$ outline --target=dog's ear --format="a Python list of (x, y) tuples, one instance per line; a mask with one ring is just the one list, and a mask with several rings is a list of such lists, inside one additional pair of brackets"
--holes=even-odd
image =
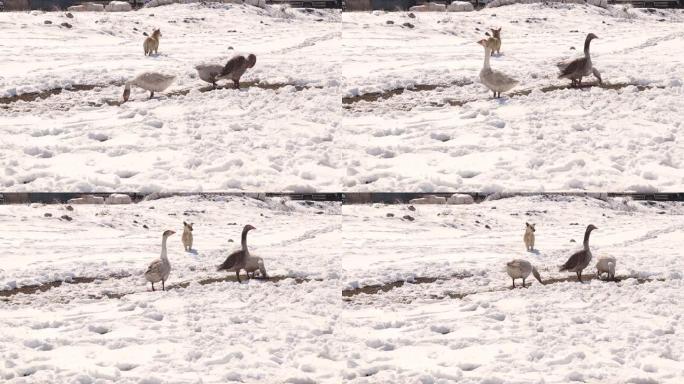
[(528, 227), (531, 225), (527, 222), (525, 223), (527, 228)]
[(488, 33), (490, 32), (485, 32), (486, 37), (487, 36), (492, 36)]
[(187, 226), (187, 224), (184, 220), (183, 222), (183, 225), (186, 226)]

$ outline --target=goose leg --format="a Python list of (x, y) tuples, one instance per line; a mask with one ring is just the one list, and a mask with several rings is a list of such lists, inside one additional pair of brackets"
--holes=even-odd
[(240, 89), (239, 80), (232, 80), (234, 81), (234, 85), (235, 89)]
[(150, 95), (149, 99), (152, 99), (154, 95), (154, 91), (150, 91)]
[(579, 271), (577, 272), (578, 280), (581, 283), (583, 283), (583, 282), (581, 278), (581, 271)]
[(523, 278), (523, 289), (525, 286), (525, 278)]
[(151, 283), (152, 287), (152, 290), (155, 291), (154, 284), (155, 283)]
[(236, 276), (238, 283), (242, 282), (240, 281), (239, 270), (236, 271)]
[(162, 290), (165, 291), (165, 282), (166, 281), (162, 280)]
[(512, 278), (512, 288), (515, 288), (515, 280), (516, 279)]

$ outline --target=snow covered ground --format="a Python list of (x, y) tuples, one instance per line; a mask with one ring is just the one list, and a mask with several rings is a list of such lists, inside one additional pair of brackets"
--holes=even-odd
[[(684, 84), (684, 56), (678, 48), (684, 36), (684, 12), (680, 10), (608, 9), (574, 4), (542, 3), (491, 8), (467, 13), (417, 13), (411, 19), (407, 12), (343, 13), (343, 95), (346, 103), (342, 125), (344, 132), (335, 139), (347, 168), (342, 184), (345, 190), (402, 191), (496, 191), (500, 190), (529, 191), (587, 190), (596, 191), (678, 191), (684, 189), (684, 142), (681, 137)], [(516, 77), (521, 83), (503, 99), (496, 101), (478, 79), (485, 51), (477, 43), (491, 27), (502, 27), (501, 55), (492, 57), (492, 67)], [(557, 79), (556, 63), (581, 55), (585, 36), (591, 31), (599, 37), (591, 46), (593, 62), (603, 76), (604, 86), (567, 90), (568, 81)], [(397, 94), (400, 87), (417, 89)]]
[[(7, 383), (211, 383), (242, 382), (338, 383), (341, 359), (334, 345), (334, 329), (340, 306), (339, 266), (340, 204), (295, 202), (276, 199), (263, 201), (245, 198), (173, 198), (122, 206), (75, 206), (72, 212), (59, 205), (0, 206), (0, 215), (5, 226), (0, 242), (4, 251), (0, 257), (0, 340), (0, 381)], [(227, 275), (214, 270), (239, 243), (242, 226), (248, 223), (256, 227), (247, 237), (251, 252), (264, 258), (271, 281), (253, 280), (241, 283), (220, 280)], [(142, 275), (148, 263), (159, 255), (161, 234), (167, 228), (177, 232), (169, 238), (169, 257), (173, 267), (166, 292), (152, 292)], [(59, 280), (78, 281), (82, 277), (101, 277), (99, 281), (65, 284), (39, 293), (8, 295), (8, 289)], [(182, 220), (194, 222), (195, 252), (183, 252), (181, 238)], [(71, 221), (58, 218), (63, 215), (71, 216)]]
[[(404, 205), (343, 205), (344, 282), (345, 302), (340, 319), (341, 345), (348, 359), (342, 376), (350, 383), (557, 383), (680, 383), (684, 379), (682, 325), (684, 290), (684, 259), (681, 251), (684, 239), (684, 206), (680, 203), (653, 203), (568, 197), (519, 197), (461, 206), (416, 205), (414, 212)], [(594, 280), (584, 284), (564, 280), (572, 274), (558, 272), (558, 268), (581, 244), (585, 227), (590, 223), (597, 226), (589, 242), (595, 258), (606, 254), (617, 258), (617, 283)], [(530, 276), (528, 289), (510, 289), (511, 281), (504, 269), (506, 261), (521, 257), (535, 264), (546, 284), (542, 286)], [(536, 252), (525, 252), (523, 241), (525, 222), (536, 223)], [(379, 289), (403, 281), (411, 282), (384, 292)], [(402, 219), (407, 214), (415, 220)]]
[[(245, 5), (195, 4), (165, 6), (121, 13), (75, 13), (71, 19), (62, 12), (0, 13), (0, 57), (4, 58), (0, 78), (0, 98), (16, 98), (72, 85), (86, 86), (41, 99), (0, 104), (0, 125), (3, 135), (0, 145), (0, 189), (18, 191), (217, 191), (288, 191), (337, 190), (342, 168), (333, 154), (332, 137), (340, 119), (339, 54), (341, 27), (339, 10), (301, 10), (270, 7), (263, 9)], [(237, 54), (256, 53), (257, 65), (243, 76), (244, 90), (225, 89), (203, 92), (209, 85), (198, 79), (193, 66), (205, 62), (222, 64)], [(121, 105), (123, 82), (143, 71), (158, 71), (178, 76), (170, 89), (147, 101), (147, 93), (134, 87), (130, 102)], [(153, 28), (162, 28), (159, 55), (143, 56), (143, 32), (151, 33)], [(73, 28), (59, 26), (67, 21)]]

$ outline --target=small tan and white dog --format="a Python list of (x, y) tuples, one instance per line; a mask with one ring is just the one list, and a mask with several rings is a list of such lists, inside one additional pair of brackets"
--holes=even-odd
[(159, 40), (162, 35), (159, 29), (155, 29), (150, 37), (147, 37), (144, 42), (144, 55), (151, 55), (153, 50), (156, 55), (159, 47)]
[(597, 273), (597, 278), (600, 279), (603, 273), (607, 273), (608, 277), (608, 280), (615, 280), (615, 274), (616, 260), (614, 257), (606, 256), (600, 256), (596, 265)]
[[(493, 35), (488, 38), (486, 43), (487, 45), (491, 50), (491, 54), (492, 56), (496, 50), (496, 54), (500, 54), (501, 43), (501, 37), (500, 33), (502, 28), (501, 27), (498, 29), (489, 29), (491, 30)], [(487, 35), (489, 35), (488, 32)]]
[(181, 239), (184, 247), (185, 251), (188, 252), (192, 250), (193, 240), (193, 233), (192, 235), (193, 227), (194, 223), (189, 223), (183, 222), (184, 228)]
[(535, 242), (535, 224), (530, 224), (526, 222), (526, 228), (524, 236), (524, 241), (526, 249), (529, 252), (533, 251)]

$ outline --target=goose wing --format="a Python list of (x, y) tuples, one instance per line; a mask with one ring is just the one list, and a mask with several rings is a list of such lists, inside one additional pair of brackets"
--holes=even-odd
[(500, 86), (508, 86), (513, 85), (519, 83), (516, 79), (500, 71), (492, 71), (488, 76), (489, 80), (493, 85)]
[(156, 91), (160, 92), (164, 90), (169, 87), (175, 78), (175, 76), (162, 74), (155, 72), (145, 72), (136, 77), (134, 81), (135, 85), (136, 85), (146, 90), (152, 91)]
[(578, 72), (583, 68), (586, 60), (586, 58), (578, 58), (567, 63), (567, 64), (563, 63), (564, 65), (562, 68), (559, 64), (559, 67), (561, 71), (559, 77), (568, 76)]
[(234, 252), (228, 256), (224, 262), (216, 269), (219, 271), (224, 270), (228, 270), (234, 267), (244, 251), (240, 250)]
[(150, 277), (156, 277), (161, 275), (162, 263), (161, 259), (156, 259), (150, 263), (145, 273), (145, 276)]
[(226, 63), (226, 64), (221, 72), (220, 76), (225, 76), (229, 75), (238, 69), (244, 66), (246, 59), (242, 56), (237, 56), (232, 58)]
[(569, 258), (563, 266), (561, 266), (560, 271), (571, 270), (578, 266), (581, 262), (581, 261), (585, 256), (586, 252), (587, 251), (583, 250), (575, 253)]

